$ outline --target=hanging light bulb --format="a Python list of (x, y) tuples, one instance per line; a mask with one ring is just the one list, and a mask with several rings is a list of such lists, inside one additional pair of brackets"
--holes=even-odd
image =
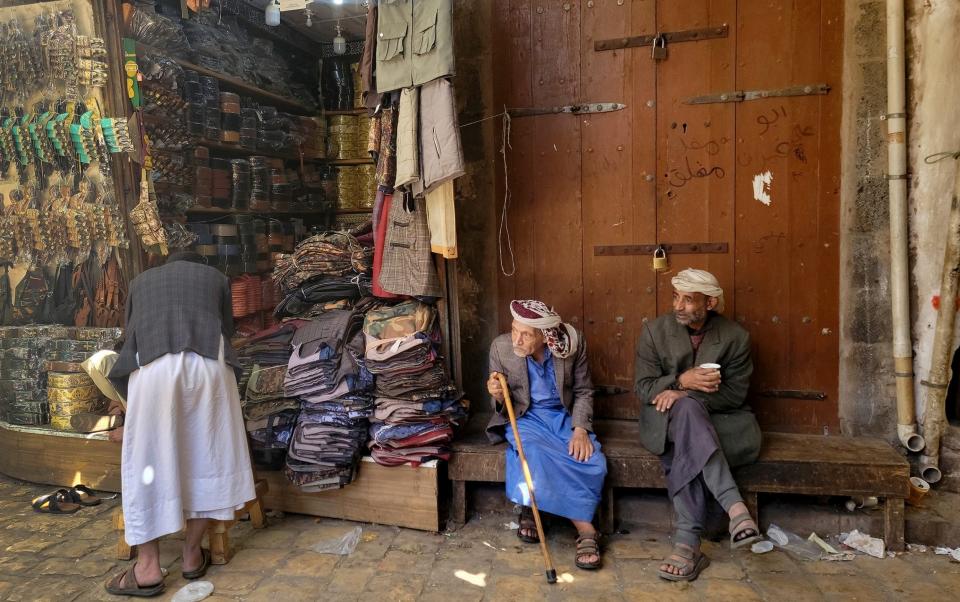
[(266, 25), (275, 27), (280, 25), (280, 0), (269, 0), (269, 1), (265, 8), (265, 21)]
[(342, 35), (341, 26), (339, 21), (336, 26), (336, 30), (337, 34), (333, 41), (333, 50), (336, 55), (342, 55), (346, 53), (346, 40)]
[(312, 27), (312, 12), (309, 5), (308, 4), (305, 10), (306, 21), (305, 23), (307, 27)]

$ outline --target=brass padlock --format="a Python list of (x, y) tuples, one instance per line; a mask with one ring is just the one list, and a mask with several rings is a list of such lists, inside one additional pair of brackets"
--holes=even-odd
[(667, 58), (666, 37), (659, 33), (654, 38), (652, 42), (652, 59), (659, 61)]
[(665, 249), (661, 246), (658, 246), (653, 255), (653, 270), (659, 272), (669, 269), (669, 265)]

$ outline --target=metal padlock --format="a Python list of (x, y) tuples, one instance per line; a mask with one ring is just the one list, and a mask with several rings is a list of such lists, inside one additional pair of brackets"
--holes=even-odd
[(667, 58), (666, 37), (658, 33), (652, 41), (652, 59), (659, 61)]

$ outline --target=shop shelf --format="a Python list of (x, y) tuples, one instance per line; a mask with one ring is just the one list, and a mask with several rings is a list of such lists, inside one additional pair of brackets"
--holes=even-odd
[(212, 70), (185, 60), (174, 57), (163, 51), (137, 42), (137, 54), (149, 53), (168, 57), (183, 68), (195, 71), (202, 75), (214, 78), (218, 80), (222, 89), (253, 97), (262, 102), (273, 105), (283, 110), (302, 115), (313, 116), (317, 115), (319, 111), (292, 99), (265, 90), (232, 76)]

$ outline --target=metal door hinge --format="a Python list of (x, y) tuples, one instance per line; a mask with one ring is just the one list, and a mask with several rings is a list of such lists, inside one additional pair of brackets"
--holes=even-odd
[(829, 85), (821, 83), (795, 86), (780, 89), (770, 90), (732, 91), (692, 97), (685, 100), (684, 104), (693, 105), (757, 100), (766, 98), (814, 95), (825, 95), (831, 90)]
[(809, 390), (766, 390), (756, 393), (756, 396), (770, 398), (784, 398), (810, 400), (823, 400), (827, 398), (827, 394), (821, 391)]
[(654, 40), (660, 37), (666, 45), (682, 42), (688, 42), (727, 37), (730, 29), (726, 23), (718, 27), (651, 34), (628, 37), (595, 41), (594, 51), (604, 51), (653, 45)]
[(673, 243), (651, 244), (619, 245), (600, 245), (594, 246), (594, 256), (603, 256), (649, 255), (661, 248), (669, 254), (723, 254), (729, 252), (729, 243)]

